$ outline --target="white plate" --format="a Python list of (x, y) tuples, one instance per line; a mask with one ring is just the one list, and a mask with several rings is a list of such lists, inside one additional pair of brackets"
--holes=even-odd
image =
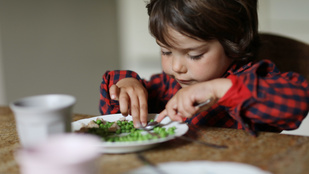
[[(178, 174), (189, 174), (187, 173), (196, 174), (250, 174), (271, 174), (270, 172), (266, 171), (263, 170), (255, 166), (247, 164), (242, 163), (230, 162), (223, 162), (203, 161), (192, 161), (188, 162), (172, 162), (162, 163), (157, 166), (160, 171), (162, 171), (162, 173), (171, 174), (177, 173)], [(148, 166), (145, 166), (128, 172), (125, 174), (157, 174), (158, 172), (154, 169)]]
[[(163, 119), (161, 123), (167, 128), (175, 126), (176, 127), (175, 134), (176, 135), (169, 135), (168, 137), (164, 138), (155, 139), (146, 141), (126, 142), (102, 142), (101, 147), (101, 152), (104, 153), (126, 153), (140, 151), (148, 149), (153, 147), (161, 143), (175, 138), (175, 136), (181, 136), (185, 134), (188, 130), (188, 128), (187, 124), (183, 123), (173, 122), (168, 118), (170, 117), (167, 117)], [(98, 118), (102, 118), (107, 121), (111, 122), (116, 121), (124, 115), (120, 114), (110, 114), (112, 115), (108, 115), (98, 116), (86, 119), (79, 120), (72, 123), (72, 131), (76, 131), (80, 129), (83, 125), (84, 124), (88, 124), (91, 120), (95, 120)], [(154, 119), (158, 115), (156, 114), (149, 114), (147, 119)], [(126, 119), (128, 120), (132, 120), (132, 116), (127, 116)]]

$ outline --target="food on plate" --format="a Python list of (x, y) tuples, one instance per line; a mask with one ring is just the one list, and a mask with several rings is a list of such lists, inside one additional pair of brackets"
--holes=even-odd
[(142, 130), (134, 128), (133, 121), (126, 120), (126, 119), (127, 118), (123, 117), (116, 121), (112, 122), (107, 121), (102, 118), (98, 118), (95, 120), (90, 121), (87, 125), (83, 125), (80, 130), (74, 132), (81, 133), (88, 133), (96, 135), (101, 137), (103, 141), (108, 142), (123, 142), (140, 141), (144, 141), (161, 138), (164, 138), (170, 135), (174, 135), (176, 127), (175, 126), (168, 128), (158, 126), (153, 129), (153, 133), (146, 132)]

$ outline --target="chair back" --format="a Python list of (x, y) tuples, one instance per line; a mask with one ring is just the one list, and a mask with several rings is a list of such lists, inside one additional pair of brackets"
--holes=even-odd
[(287, 37), (268, 33), (260, 33), (261, 46), (258, 52), (258, 59), (268, 59), (274, 62), (281, 72), (292, 71), (296, 72), (302, 75), (309, 81), (309, 44)]

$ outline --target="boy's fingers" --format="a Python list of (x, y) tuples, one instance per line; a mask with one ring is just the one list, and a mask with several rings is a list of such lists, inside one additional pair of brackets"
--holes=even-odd
[(148, 107), (147, 98), (143, 97), (141, 97), (139, 98), (140, 110), (140, 120), (143, 126), (146, 126), (147, 124), (148, 111)]
[(125, 93), (123, 92), (122, 94), (120, 91), (119, 98), (120, 112), (125, 116), (127, 116), (129, 113), (129, 111), (130, 107), (129, 109), (130, 100), (129, 96)]
[(156, 119), (157, 122), (161, 122), (164, 118), (168, 116), (173, 121), (183, 122), (183, 120), (181, 116), (182, 115), (177, 114), (177, 113), (173, 115), (169, 114), (168, 113), (166, 109), (164, 110), (160, 113)]
[(134, 124), (135, 123), (134, 125), (136, 126), (139, 121), (140, 123), (140, 113), (139, 106), (139, 102), (137, 98), (137, 96), (130, 96), (130, 107), (131, 115), (133, 119)]
[(119, 94), (120, 90), (116, 85), (112, 85), (109, 90), (109, 93), (112, 100), (119, 100)]
[(167, 115), (167, 112), (165, 108), (161, 113), (159, 113), (158, 117), (156, 119), (157, 122), (161, 122)]
[(182, 122), (182, 117), (184, 116), (180, 113), (179, 113), (177, 108), (178, 108), (177, 104), (176, 104), (171, 108), (166, 109), (167, 111), (167, 116), (170, 117), (171, 120), (174, 121)]

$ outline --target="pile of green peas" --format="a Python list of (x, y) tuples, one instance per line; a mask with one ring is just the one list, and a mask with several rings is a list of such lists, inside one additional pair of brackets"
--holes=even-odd
[(98, 125), (99, 125), (99, 128), (90, 128), (87, 133), (89, 133), (97, 135), (101, 137), (103, 141), (110, 142), (124, 142), (139, 141), (154, 140), (152, 139), (164, 138), (170, 135), (174, 135), (175, 133), (176, 128), (175, 126), (167, 128), (158, 126), (153, 129), (154, 135), (147, 133), (142, 130), (136, 129), (133, 124), (133, 121), (124, 120), (122, 121), (118, 120), (116, 122), (119, 127), (119, 129), (118, 129), (114, 132), (109, 131), (109, 128), (115, 123), (113, 122), (105, 122), (105, 124), (100, 120), (95, 120), (97, 121), (93, 121)]

